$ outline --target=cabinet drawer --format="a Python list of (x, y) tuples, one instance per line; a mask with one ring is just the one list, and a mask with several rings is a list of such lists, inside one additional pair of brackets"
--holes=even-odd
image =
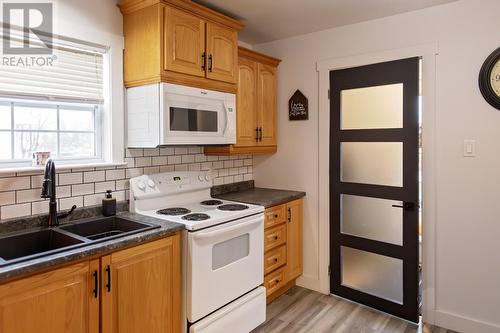
[(270, 250), (286, 243), (286, 224), (283, 224), (276, 227), (268, 229), (265, 231), (264, 240), (264, 251), (266, 252)]
[(285, 268), (283, 267), (270, 274), (266, 275), (264, 279), (264, 285), (266, 288), (266, 295), (268, 296), (278, 290), (284, 285), (285, 285)]
[(264, 255), (264, 274), (267, 274), (280, 267), (285, 264), (286, 264), (286, 246), (284, 245), (274, 250), (269, 251), (269, 252)]
[(286, 222), (286, 206), (284, 205), (279, 205), (281, 206), (277, 206), (270, 208), (266, 209), (265, 214), (265, 223), (264, 227), (267, 228), (275, 226), (280, 224)]

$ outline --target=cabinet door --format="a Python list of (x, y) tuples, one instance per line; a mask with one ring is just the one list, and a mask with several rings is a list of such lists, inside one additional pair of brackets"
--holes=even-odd
[(5, 284), (0, 285), (0, 333), (7, 333), (19, 332), (26, 333), (36, 333), (40, 332), (63, 333), (67, 332), (78, 333), (99, 333), (99, 300), (92, 294), (95, 287), (93, 271), (97, 272), (99, 260), (83, 262)]
[(207, 68), (207, 78), (231, 83), (235, 83), (238, 67), (238, 57), (237, 32), (216, 24), (208, 22), (206, 26), (207, 27), (206, 36)]
[(286, 204), (287, 210), (287, 260), (286, 271), (285, 273), (287, 282), (296, 278), (302, 274), (303, 267), (302, 240), (302, 224), (303, 204), (303, 200), (299, 199)]
[(240, 58), (238, 68), (237, 114), (237, 146), (255, 146), (257, 142), (257, 76), (257, 63), (253, 61), (244, 58)]
[(158, 333), (177, 333), (181, 331), (180, 320), (181, 301), (180, 299), (181, 285), (180, 242), (180, 234), (177, 235), (114, 253), (101, 259), (102, 289), (102, 333), (135, 333), (139, 332)]
[(205, 63), (204, 59), (205, 43), (205, 22), (197, 17), (176, 9), (168, 7), (164, 7), (164, 68), (166, 70), (203, 77), (205, 76)]
[(259, 145), (269, 146), (272, 145), (276, 145), (276, 102), (277, 104), (276, 95), (276, 68), (271, 66), (259, 63), (258, 66), (258, 82), (257, 89), (258, 111), (258, 124), (261, 132), (260, 135)]

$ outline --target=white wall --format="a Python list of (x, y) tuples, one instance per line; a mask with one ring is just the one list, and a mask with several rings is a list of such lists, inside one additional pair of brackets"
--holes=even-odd
[[(278, 94), (278, 152), (273, 155), (254, 158), (254, 175), (257, 186), (297, 189), (306, 191), (304, 237), (304, 275), (298, 283), (319, 290), (318, 235), (319, 224), (329, 221), (318, 221), (318, 184), (329, 180), (318, 178), (318, 76), (316, 62), (326, 59), (350, 56), (437, 42), (439, 46), (439, 55), (437, 59), (436, 114), (436, 140), (432, 144), (437, 156), (436, 164), (436, 268), (435, 309), (428, 309), (436, 315), (430, 320), (462, 332), (500, 332), (500, 266), (499, 262), (500, 244), (500, 222), (498, 211), (500, 180), (500, 112), (488, 105), (481, 96), (477, 84), (478, 73), (484, 59), (500, 45), (500, 0), (462, 0), (454, 3), (358, 24), (328, 30), (254, 46), (258, 50), (282, 59), (279, 69)], [(300, 89), (309, 99), (310, 117), (308, 121), (289, 122), (287, 118), (287, 101), (296, 89)], [(477, 143), (477, 158), (463, 158), (463, 139), (474, 139)]]

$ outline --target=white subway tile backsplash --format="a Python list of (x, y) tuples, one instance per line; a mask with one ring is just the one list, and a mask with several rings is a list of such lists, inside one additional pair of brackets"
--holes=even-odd
[(42, 201), (32, 202), (31, 206), (32, 206), (31, 210), (31, 214), (35, 215), (37, 214), (48, 213), (49, 211), (49, 201), (47, 200)]
[(88, 183), (90, 184), (86, 184), (72, 185), (72, 196), (79, 196), (83, 195), (90, 194), (94, 193), (94, 183)]
[(29, 175), (24, 177), (23, 177), (0, 178), (0, 192), (4, 191), (8, 191), (25, 189), (29, 189), (31, 181)]
[(59, 209), (64, 210), (71, 209), (73, 205), (76, 205), (78, 207), (83, 207), (83, 197), (81, 196), (74, 196), (76, 197), (71, 197), (67, 198), (59, 199)]
[(140, 157), (135, 159), (135, 166), (138, 167), (144, 167), (151, 166), (152, 157)]
[(59, 185), (66, 185), (79, 184), (83, 182), (83, 176), (82, 172), (78, 172), (76, 173), (70, 173), (60, 174), (58, 175), (59, 179)]
[(125, 170), (121, 169), (117, 169), (115, 170), (107, 170), (106, 173), (106, 180), (111, 180), (124, 179), (126, 174)]
[(13, 191), (9, 192), (0, 192), (0, 206), (14, 204), (16, 200), (16, 193)]
[(94, 171), (90, 172), (84, 172), (84, 181), (85, 183), (96, 182), (100, 182), (105, 180), (105, 171)]
[(25, 190), (17, 191), (16, 194), (16, 203), (23, 203), (28, 202), (39, 201), (43, 199), (39, 196), (41, 195), (41, 190), (39, 189), (33, 189), (29, 190)]
[[(115, 181), (106, 181), (108, 182), (103, 182), (95, 183), (95, 193), (103, 193), (109, 190), (115, 191), (116, 187)], [(89, 194), (91, 193), (86, 193)]]
[(0, 215), (1, 219), (6, 219), (24, 216), (31, 215), (31, 203), (24, 203), (22, 204), (10, 205), (6, 206), (2, 206), (0, 209)]
[[(252, 161), (252, 155), (224, 156), (204, 156), (202, 147), (164, 147), (149, 149), (126, 149), (125, 165), (118, 167), (106, 167), (59, 171), (56, 180), (58, 184), (57, 193), (60, 209), (70, 209), (75, 203), (78, 207), (100, 205), (105, 191), (109, 189), (113, 191), (113, 196), (119, 201), (129, 199), (129, 179), (144, 174), (187, 170), (196, 171), (203, 170), (212, 172), (214, 186), (253, 179)], [(48, 212), (48, 201), (40, 199), (40, 190), (44, 176), (41, 171), (0, 175), (0, 219), (24, 216), (32, 214), (44, 214)]]
[(182, 156), (178, 155), (171, 155), (173, 156), (168, 156), (168, 164), (181, 164), (182, 162)]

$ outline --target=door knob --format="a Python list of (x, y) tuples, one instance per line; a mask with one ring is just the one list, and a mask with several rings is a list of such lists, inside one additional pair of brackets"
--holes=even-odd
[(410, 210), (414, 209), (415, 205), (413, 202), (403, 202), (403, 204), (401, 205), (392, 205), (392, 207), (405, 209), (406, 210)]

